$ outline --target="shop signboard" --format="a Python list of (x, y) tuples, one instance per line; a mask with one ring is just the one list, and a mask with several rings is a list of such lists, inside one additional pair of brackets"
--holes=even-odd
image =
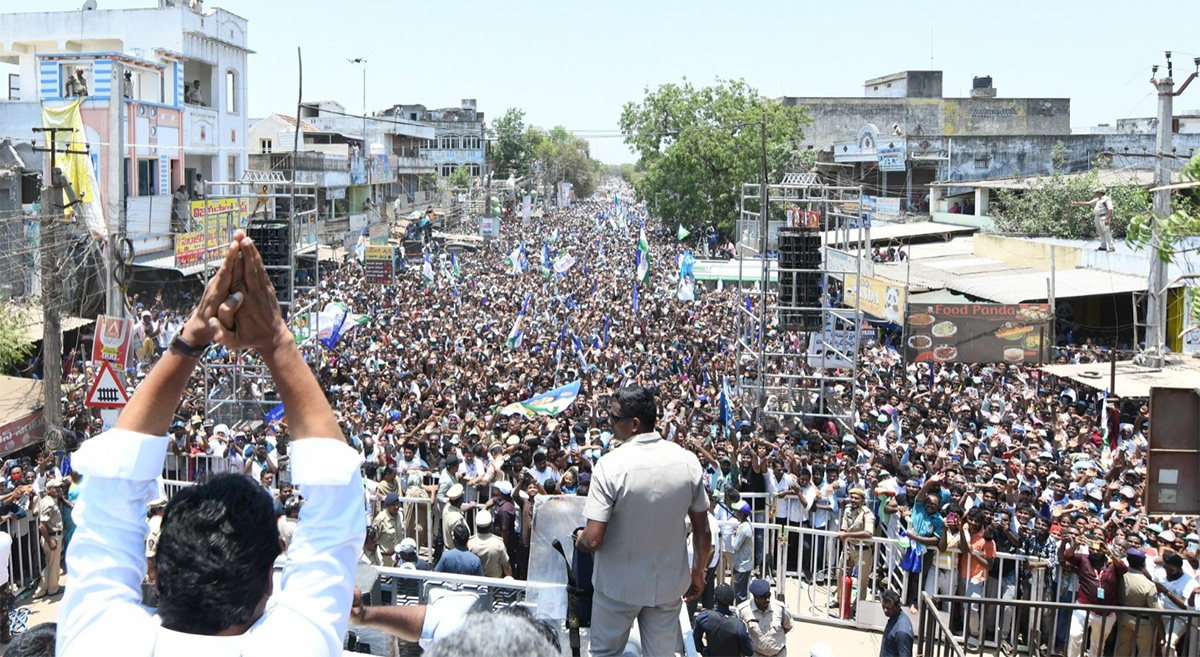
[(364, 273), (364, 281), (369, 284), (391, 285), (395, 283), (395, 249), (391, 246), (367, 245), (365, 249), (365, 254), (363, 267)]
[(903, 316), (907, 296), (904, 286), (887, 280), (847, 273), (844, 278), (843, 304), (851, 308), (858, 307), (861, 311), (879, 319), (883, 319), (899, 325)]
[(905, 354), (908, 362), (928, 361), (966, 363), (1037, 363), (1044, 360), (1049, 339), (1051, 312), (1048, 304), (1015, 304), (960, 303), (956, 304), (919, 304), (909, 308), (905, 323)]
[(133, 320), (129, 319), (100, 315), (97, 317), (91, 357), (91, 361), (107, 361), (115, 365), (123, 371), (128, 360), (133, 329)]

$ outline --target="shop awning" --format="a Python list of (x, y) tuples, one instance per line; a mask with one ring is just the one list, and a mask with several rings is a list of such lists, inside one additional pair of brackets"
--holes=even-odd
[[(1149, 398), (1151, 387), (1200, 388), (1200, 360), (1180, 355), (1173, 355), (1174, 362), (1170, 362), (1162, 369), (1146, 368), (1136, 365), (1131, 361), (1118, 361), (1116, 365), (1116, 381), (1114, 395), (1123, 398)], [(1107, 362), (1099, 363), (1049, 365), (1040, 369), (1049, 374), (1074, 381), (1095, 390), (1103, 390), (1109, 387), (1111, 382), (1111, 364)]]
[(38, 380), (4, 376), (0, 376), (0, 457), (20, 450), (43, 440), (45, 425), (42, 407), (42, 382)]
[[(1021, 269), (1002, 273), (971, 276), (959, 276), (947, 282), (947, 288), (957, 292), (1000, 303), (1013, 304), (1048, 299), (1048, 284), (1050, 272)], [(1058, 271), (1055, 277), (1055, 298), (1060, 299), (1117, 294), (1126, 294), (1147, 289), (1147, 278), (1096, 269), (1079, 268)]]

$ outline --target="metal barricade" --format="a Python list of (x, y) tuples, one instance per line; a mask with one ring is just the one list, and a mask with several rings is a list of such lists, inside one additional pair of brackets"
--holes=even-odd
[(163, 474), (163, 479), (192, 482), (202, 480), (214, 475), (233, 472), (231, 460), (224, 456), (198, 454), (178, 455), (168, 453), (164, 461)]
[[(917, 627), (919, 646), (917, 653), (927, 657), (960, 656), (968, 653), (994, 656), (1024, 654), (1112, 655), (1118, 657), (1152, 657), (1156, 655), (1176, 655), (1180, 657), (1200, 657), (1200, 612), (1189, 610), (1172, 610), (1090, 605), (1067, 602), (959, 596), (932, 596), (925, 594), (922, 599)], [(1008, 629), (986, 623), (986, 618), (1000, 616), (1009, 609), (1017, 621)]]
[(43, 569), (44, 562), (36, 519), (30, 516), (23, 518), (12, 519), (5, 522), (4, 529), (12, 539), (12, 546), (8, 565), (10, 581), (19, 590), (30, 590), (37, 585)]

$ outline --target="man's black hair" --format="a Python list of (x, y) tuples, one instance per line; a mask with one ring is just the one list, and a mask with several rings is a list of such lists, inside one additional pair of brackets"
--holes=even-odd
[(455, 547), (465, 547), (469, 541), (470, 535), (470, 531), (466, 525), (458, 524), (453, 527), (452, 532), (452, 540), (454, 541)]
[(162, 523), (156, 558), (156, 583), (159, 599), (158, 612), (166, 629), (192, 634), (213, 635), (232, 626), (251, 622), (255, 611), (268, 587), (275, 558), (282, 552), (272, 498), (256, 481), (243, 474), (220, 474), (203, 483), (181, 489), (168, 503)]
[(15, 636), (4, 652), (4, 657), (54, 657), (56, 648), (56, 635), (57, 625), (53, 622), (39, 624), (29, 628), (20, 634)]
[(649, 389), (638, 386), (627, 386), (616, 391), (612, 399), (620, 405), (621, 413), (626, 416), (639, 418), (641, 424), (641, 429), (645, 432), (654, 430), (657, 419), (657, 409), (653, 392)]
[(897, 592), (891, 589), (885, 589), (880, 595), (881, 602), (889, 602), (894, 605), (899, 605), (901, 598)]

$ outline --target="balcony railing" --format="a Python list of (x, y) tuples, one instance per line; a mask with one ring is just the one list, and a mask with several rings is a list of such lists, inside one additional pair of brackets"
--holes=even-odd
[(297, 153), (288, 152), (256, 154), (250, 154), (250, 166), (255, 169), (289, 171), (294, 168), (299, 171), (330, 172), (345, 172), (349, 170), (349, 162), (347, 158), (311, 151), (302, 151)]

